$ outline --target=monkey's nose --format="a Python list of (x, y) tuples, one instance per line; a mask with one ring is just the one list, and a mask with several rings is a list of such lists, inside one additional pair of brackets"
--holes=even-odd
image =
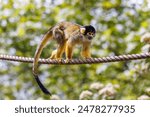
[(89, 36), (88, 39), (91, 40), (92, 40), (92, 36)]

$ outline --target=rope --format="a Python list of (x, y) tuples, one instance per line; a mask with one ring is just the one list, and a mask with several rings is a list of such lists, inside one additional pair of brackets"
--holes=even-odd
[[(39, 59), (39, 63), (42, 64), (56, 64), (60, 65), (69, 64), (67, 65), (72, 64), (89, 64), (104, 63), (111, 62), (126, 61), (132, 60), (143, 59), (150, 58), (150, 52), (146, 53), (137, 54), (133, 54), (129, 55), (131, 54), (126, 55), (112, 56), (97, 58), (81, 59), (74, 59), (70, 60), (67, 64), (65, 61), (65, 60), (60, 61), (62, 62), (52, 59), (54, 60), (50, 59)], [(34, 58), (27, 57), (15, 56), (6, 55), (0, 54), (0, 60), (13, 61), (20, 62), (33, 63)]]

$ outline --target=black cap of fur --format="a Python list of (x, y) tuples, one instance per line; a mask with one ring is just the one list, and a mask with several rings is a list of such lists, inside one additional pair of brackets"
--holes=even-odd
[(97, 33), (96, 32), (96, 31), (94, 27), (90, 25), (84, 26), (85, 30), (86, 28), (84, 35), (85, 35), (89, 32)]

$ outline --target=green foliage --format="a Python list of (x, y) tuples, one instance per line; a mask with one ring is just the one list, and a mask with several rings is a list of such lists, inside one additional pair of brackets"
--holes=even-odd
[[(147, 0), (142, 0), (142, 2), (133, 3), (133, 1), (119, 0), (91, 0), (93, 1), (85, 0), (54, 0), (50, 1), (38, 0), (28, 0), (24, 1), (18, 0), (5, 0), (0, 2), (0, 54), (6, 54), (33, 57), (37, 45), (42, 37), (49, 28), (57, 23), (65, 20), (78, 23), (82, 25), (92, 24), (96, 28), (97, 32), (96, 38), (94, 39), (91, 48), (93, 58), (94, 57), (98, 57), (131, 53), (140, 53), (143, 45), (140, 41), (141, 35), (145, 32), (149, 32), (150, 28), (149, 26), (150, 22), (149, 18), (150, 2)], [(143, 60), (114, 63), (109, 63), (90, 65), (71, 65), (67, 66), (63, 65), (62, 66), (56, 65), (40, 65), (40, 77), (42, 81), (50, 91), (54, 94), (53, 98), (43, 95), (32, 76), (32, 64), (9, 62), (0, 61), (0, 99), (51, 99), (55, 98), (64, 99), (79, 99), (80, 94), (84, 91), (89, 90), (89, 88), (92, 83), (99, 82), (106, 86), (111, 83), (112, 86), (118, 84), (119, 86), (113, 98), (109, 97), (104, 99), (135, 99), (144, 94), (146, 89), (150, 87), (150, 72), (147, 66), (149, 66), (149, 61)], [(42, 58), (48, 58), (52, 50), (56, 47), (54, 42), (45, 48), (42, 54)], [(75, 53), (74, 58), (79, 58), (79, 49), (75, 49)], [(90, 99), (103, 99), (101, 98), (87, 98)]]

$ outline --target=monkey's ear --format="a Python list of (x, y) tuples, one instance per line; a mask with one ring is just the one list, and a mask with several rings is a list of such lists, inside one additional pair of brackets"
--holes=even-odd
[(83, 34), (84, 34), (86, 29), (84, 28), (80, 28), (80, 32)]

